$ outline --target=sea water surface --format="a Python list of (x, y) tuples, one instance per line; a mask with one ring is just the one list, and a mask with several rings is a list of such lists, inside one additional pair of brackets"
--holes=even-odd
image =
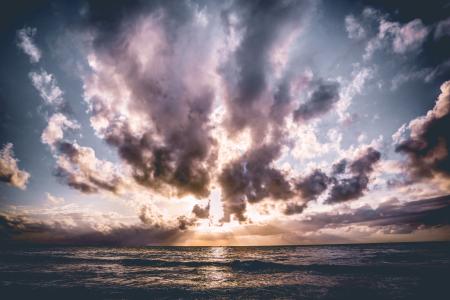
[(52, 247), (6, 248), (0, 249), (0, 299), (167, 299), (177, 298), (224, 299), (371, 299), (450, 299), (450, 242), (433, 243), (370, 244), (354, 245), (251, 247), (151, 247), (129, 248), (87, 247)]

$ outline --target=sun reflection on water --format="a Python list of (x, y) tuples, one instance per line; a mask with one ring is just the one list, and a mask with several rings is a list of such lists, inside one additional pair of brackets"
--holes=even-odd
[(224, 247), (211, 247), (209, 252), (212, 258), (217, 259), (223, 260), (225, 257), (227, 253), (227, 249)]
[[(204, 273), (205, 279), (204, 283), (207, 288), (218, 288), (223, 286), (226, 282), (232, 275), (229, 269), (223, 266), (215, 265), (211, 265), (204, 269)], [(227, 248), (223, 247), (211, 247), (207, 255), (209, 256), (211, 261), (222, 262), (226, 260), (227, 254)]]

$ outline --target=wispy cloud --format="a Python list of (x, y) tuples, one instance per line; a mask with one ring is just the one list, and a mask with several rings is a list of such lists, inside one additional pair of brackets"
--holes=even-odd
[(450, 36), (450, 18), (447, 18), (447, 19), (439, 21), (436, 26), (434, 34), (435, 39), (438, 39), (446, 36)]
[(17, 31), (17, 45), (23, 52), (29, 56), (29, 59), (31, 63), (37, 63), (40, 61), (42, 54), (40, 50), (35, 44), (33, 39), (36, 34), (37, 30), (36, 28), (26, 27)]
[(352, 15), (349, 15), (345, 17), (345, 28), (347, 32), (350, 39), (360, 40), (366, 37), (366, 31), (361, 23)]
[(46, 193), (47, 198), (47, 202), (51, 205), (61, 205), (65, 203), (65, 199), (63, 197), (59, 197), (55, 196), (50, 193)]
[(421, 19), (415, 19), (403, 24), (399, 22), (391, 21), (389, 15), (384, 14), (379, 11), (369, 7), (363, 10), (360, 16), (348, 15), (345, 19), (345, 26), (349, 39), (362, 40), (366, 40), (365, 52), (363, 56), (365, 60), (371, 59), (375, 52), (379, 50), (390, 51), (395, 54), (406, 54), (420, 49), (431, 31), (431, 27), (424, 25)]
[(46, 104), (53, 105), (58, 105), (62, 104), (63, 100), (63, 91), (59, 87), (53, 74), (47, 73), (44, 69), (39, 72), (30, 72), (29, 75), (33, 85), (39, 93), (40, 97), (43, 99)]

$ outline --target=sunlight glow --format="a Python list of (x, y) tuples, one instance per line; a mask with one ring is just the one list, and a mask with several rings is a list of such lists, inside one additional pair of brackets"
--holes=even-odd
[(217, 226), (220, 222), (224, 215), (223, 207), (221, 199), (221, 190), (217, 188), (212, 191), (211, 195), (210, 206), (210, 224), (213, 225)]

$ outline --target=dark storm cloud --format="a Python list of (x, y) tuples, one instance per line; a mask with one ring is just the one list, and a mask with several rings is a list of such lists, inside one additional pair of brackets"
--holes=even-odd
[[(232, 133), (247, 128), (251, 128), (255, 138), (265, 133), (270, 123), (274, 126), (279, 126), (289, 111), (288, 106), (291, 97), (288, 90), (289, 76), (275, 84), (269, 84), (270, 78), (274, 74), (270, 61), (270, 56), (275, 47), (279, 46), (280, 38), (301, 27), (305, 16), (312, 6), (311, 1), (255, 1), (243, 2), (235, 1), (231, 8), (222, 14), (225, 26), (229, 28), (235, 26), (236, 31), (243, 31), (241, 42), (226, 64), (222, 67), (222, 71), (228, 91), (226, 102), (229, 114), (227, 126)], [(235, 13), (238, 18), (237, 24), (233, 24), (231, 18)], [(270, 113), (265, 112), (270, 105)]]
[(301, 214), (307, 206), (309, 201), (315, 200), (319, 196), (327, 189), (333, 178), (330, 177), (322, 171), (318, 169), (298, 180), (294, 183), (295, 189), (294, 193), (291, 194), (296, 196), (292, 197), (296, 202), (287, 203), (284, 211), (284, 214), (288, 215)]
[[(225, 125), (229, 132), (233, 134), (247, 128), (251, 129), (252, 138), (255, 145), (241, 157), (227, 165), (222, 171), (218, 179), (223, 191), (224, 211), (224, 221), (229, 221), (232, 214), (240, 221), (245, 221), (246, 202), (255, 203), (267, 198), (287, 200), (294, 195), (290, 184), (283, 173), (271, 165), (279, 156), (284, 134), (283, 130), (285, 119), (292, 114), (292, 102), (293, 96), (290, 90), (292, 75), (296, 72), (290, 69), (282, 70), (280, 78), (274, 80), (274, 66), (271, 60), (274, 50), (281, 46), (283, 38), (302, 28), (305, 23), (305, 17), (312, 9), (314, 5), (309, 1), (263, 1), (241, 2), (236, 1), (222, 13), (223, 22), (228, 33), (232, 30), (242, 33), (240, 43), (220, 69), (221, 75), (225, 81), (227, 113)], [(261, 146), (259, 140), (271, 129), (271, 142)]]
[(246, 200), (250, 203), (256, 203), (268, 197), (275, 199), (289, 199), (293, 194), (290, 184), (285, 177), (283, 173), (269, 164), (280, 155), (280, 146), (272, 145), (264, 145), (259, 148), (251, 150), (235, 161), (226, 166), (219, 177), (219, 183), (221, 184), (224, 195), (224, 220), (229, 221), (230, 215), (234, 214), (240, 221), (246, 220), (245, 214), (246, 204)]
[(163, 184), (167, 184), (178, 189), (180, 194), (189, 193), (203, 197), (209, 194), (208, 186), (210, 181), (210, 175), (205, 165), (211, 162), (207, 161), (210, 155), (214, 155), (212, 147), (215, 143), (208, 134), (207, 130), (202, 127), (201, 121), (192, 120), (185, 128), (176, 129), (173, 133), (168, 133), (167, 140), (165, 145), (160, 145), (152, 139), (151, 134), (145, 134), (139, 138), (129, 134), (123, 127), (120, 132), (115, 132), (107, 135), (106, 139), (109, 144), (117, 147), (120, 157), (133, 167), (133, 175), (136, 181), (141, 184), (156, 189), (161, 189)]
[(332, 213), (334, 212), (314, 214), (308, 220), (301, 223), (309, 230), (314, 230), (322, 228), (337, 228), (355, 224), (363, 225), (383, 230), (384, 233), (393, 234), (407, 234), (419, 229), (434, 228), (450, 225), (450, 196), (448, 196), (401, 203), (395, 199), (384, 203), (375, 209), (367, 205), (346, 213)]
[[(208, 124), (214, 93), (200, 84), (195, 95), (190, 93), (189, 89), (183, 88), (184, 76), (191, 76), (190, 72), (185, 74), (179, 65), (174, 65), (178, 58), (170, 55), (177, 50), (178, 28), (167, 24), (167, 19), (162, 22), (158, 24), (171, 39), (167, 50), (168, 59), (162, 58), (163, 66), (168, 69), (160, 74), (150, 67), (142, 66), (136, 55), (102, 48), (99, 44), (101, 40), (95, 44), (101, 56), (118, 63), (115, 70), (122, 74), (126, 85), (132, 94), (129, 108), (140, 113), (145, 113), (156, 127), (155, 132), (149, 131), (140, 136), (132, 133), (128, 126), (123, 124), (111, 126), (104, 133), (106, 141), (117, 148), (121, 157), (133, 167), (134, 177), (140, 184), (157, 189), (168, 185), (177, 189), (180, 194), (189, 193), (202, 197), (209, 195), (210, 170), (215, 157), (215, 142), (210, 136)], [(289, 101), (286, 83), (280, 86), (272, 96), (276, 101), (270, 115), (259, 119), (257, 114), (261, 108), (260, 103), (265, 101), (261, 93), (267, 90), (266, 77), (270, 70), (268, 63), (270, 51), (275, 44), (276, 38), (286, 26), (293, 26), (303, 6), (302, 2), (261, 2), (249, 4), (234, 3), (229, 10), (238, 14), (241, 22), (238, 26), (244, 31), (244, 37), (233, 57), (239, 68), (240, 74), (237, 85), (230, 87), (229, 94), (234, 96), (228, 103), (231, 128), (241, 129), (248, 126), (260, 133), (272, 115), (278, 127), (286, 113), (279, 103)], [(229, 214), (235, 214), (240, 221), (245, 220), (245, 201), (257, 202), (267, 197), (286, 199), (291, 195), (290, 187), (283, 174), (269, 165), (278, 157), (280, 145), (275, 144), (259, 149), (251, 149), (248, 154), (225, 168), (220, 176), (219, 181), (224, 189), (225, 201), (225, 219), (229, 220)], [(175, 18), (178, 27), (190, 23), (193, 15), (183, 14), (183, 22), (177, 23), (180, 19), (173, 15), (173, 10), (162, 7), (168, 19)], [(98, 104), (94, 109), (94, 114), (108, 116), (110, 111)], [(109, 36), (108, 43), (114, 43), (114, 49), (123, 47), (122, 39)], [(165, 81), (166, 75), (173, 75), (170, 82)], [(171, 68), (182, 71), (175, 74), (171, 73)], [(204, 58), (199, 56), (198, 63), (202, 63)]]
[(181, 216), (177, 218), (178, 224), (178, 229), (182, 231), (184, 231), (188, 229), (190, 227), (195, 225), (197, 220), (195, 219), (197, 218), (190, 218), (185, 216)]
[(332, 165), (329, 176), (320, 170), (315, 170), (308, 175), (302, 178), (296, 183), (296, 187), (299, 197), (298, 203), (288, 203), (284, 213), (289, 215), (302, 213), (309, 201), (314, 200), (329, 189), (329, 193), (324, 203), (331, 204), (355, 200), (363, 196), (366, 190), (370, 179), (370, 175), (373, 171), (374, 164), (378, 162), (381, 156), (380, 152), (370, 147), (352, 161), (343, 159)]
[(331, 189), (329, 197), (325, 202), (329, 204), (343, 202), (358, 198), (362, 196), (367, 187), (369, 180), (368, 176), (364, 174), (359, 174), (349, 178), (344, 178), (339, 180), (335, 183)]
[(332, 175), (336, 175), (344, 173), (347, 165), (347, 160), (343, 159), (337, 163), (333, 164), (331, 173)]
[(349, 165), (350, 170), (354, 173), (361, 174), (365, 174), (370, 173), (373, 171), (373, 167), (376, 162), (378, 162), (381, 156), (380, 152), (379, 152), (371, 147), (369, 147), (366, 151)]
[(450, 80), (441, 85), (441, 93), (436, 102), (435, 107), (424, 116), (411, 121), (409, 125), (410, 134), (408, 138), (399, 142), (396, 148), (397, 152), (406, 154), (409, 159), (408, 167), (413, 179), (419, 179), (425, 177), (432, 177), (438, 174), (446, 177), (450, 176), (450, 161), (448, 151), (448, 146), (450, 142)]
[(300, 180), (296, 187), (299, 191), (302, 197), (305, 201), (309, 201), (314, 199), (325, 191), (327, 187), (331, 180), (325, 173), (320, 170), (316, 170), (306, 177)]
[(193, 208), (192, 212), (195, 216), (197, 218), (201, 219), (205, 219), (209, 218), (210, 203), (208, 201), (208, 204), (204, 207), (199, 206), (201, 205), (196, 204)]
[[(36, 244), (80, 245), (100, 245), (123, 246), (137, 246), (148, 245), (169, 244), (175, 241), (180, 236), (181, 232), (177, 227), (163, 226), (160, 224), (138, 225), (127, 225), (121, 224), (114, 227), (107, 231), (101, 231), (95, 228), (74, 228), (63, 223), (54, 222), (48, 223), (41, 221), (32, 220), (23, 216), (13, 216), (0, 214), (0, 241), (3, 246), (11, 244), (31, 243)], [(78, 216), (82, 219), (86, 216)]]
[[(261, 1), (247, 2), (231, 1), (221, 5), (186, 1), (156, 1), (149, 3), (133, 2), (129, 7), (123, 7), (123, 2), (115, 3), (111, 9), (104, 9), (105, 3), (89, 2), (85, 23), (94, 33), (93, 49), (96, 57), (94, 76), (86, 86), (89, 91), (89, 83), (100, 83), (88, 92), (94, 120), (100, 120), (104, 127), (97, 130), (111, 146), (116, 147), (121, 158), (131, 167), (134, 179), (140, 184), (161, 192), (175, 190), (179, 195), (192, 194), (198, 197), (208, 197), (211, 182), (216, 175), (214, 166), (217, 158), (217, 143), (211, 136), (210, 118), (215, 92), (215, 83), (210, 80), (212, 71), (222, 77), (228, 114), (226, 125), (230, 134), (249, 127), (254, 139), (271, 127), (273, 140), (266, 146), (250, 149), (247, 154), (226, 166), (220, 173), (218, 180), (224, 190), (225, 221), (233, 214), (241, 221), (245, 220), (246, 201), (253, 203), (269, 197), (276, 199), (288, 199), (292, 194), (290, 185), (281, 172), (270, 165), (280, 154), (283, 126), (286, 117), (291, 115), (290, 74), (284, 74), (278, 82), (270, 82), (273, 78), (272, 52), (280, 46), (281, 38), (300, 28), (306, 13), (312, 5), (307, 1)], [(218, 50), (212, 48), (216, 39), (227, 39), (220, 34), (229, 35), (232, 29), (242, 34), (239, 45), (215, 66), (208, 66), (208, 58)], [(100, 188), (90, 178), (88, 182), (68, 182), (77, 188), (91, 193)], [(131, 116), (136, 115), (140, 124), (149, 123), (153, 125), (136, 129), (136, 120), (124, 119), (121, 111), (116, 111), (119, 106), (126, 106)], [(102, 90), (111, 89), (111, 79), (121, 77), (120, 86), (106, 97), (102, 97)], [(206, 14), (209, 23), (204, 30), (197, 25), (199, 10)], [(204, 216), (198, 207), (192, 212), (197, 216)], [(128, 91), (126, 104), (122, 100), (124, 90)], [(219, 25), (221, 29), (214, 33), (214, 27)], [(115, 100), (119, 105), (111, 105)], [(113, 72), (108, 68), (114, 65)], [(154, 43), (146, 44), (151, 39)]]
[(288, 215), (301, 214), (304, 210), (306, 208), (306, 204), (288, 203), (286, 206), (285, 211), (284, 209), (284, 214)]
[[(116, 147), (122, 159), (133, 167), (133, 175), (137, 182), (145, 186), (163, 190), (167, 185), (177, 190), (180, 195), (189, 193), (203, 198), (209, 194), (210, 171), (215, 160), (215, 142), (210, 134), (209, 117), (212, 110), (212, 102), (215, 96), (209, 76), (203, 75), (197, 71), (208, 67), (205, 58), (212, 53), (209, 43), (203, 38), (212, 39), (212, 32), (198, 29), (195, 20), (196, 6), (188, 1), (157, 1), (144, 5), (133, 13), (134, 22), (128, 14), (127, 19), (123, 19), (123, 14), (116, 11), (111, 15), (104, 11), (96, 16), (95, 11), (100, 10), (92, 7), (90, 14), (93, 19), (89, 24), (96, 29), (97, 34), (94, 44), (97, 58), (108, 67), (114, 63), (114, 74), (98, 74), (107, 86), (108, 77), (113, 75), (122, 77), (123, 88), (130, 92), (130, 100), (126, 104), (132, 115), (137, 114), (156, 127), (143, 133), (132, 132), (127, 120), (119, 122), (111, 115), (121, 114), (97, 97), (91, 98), (94, 117), (108, 119), (108, 128), (102, 133), (109, 144)], [(102, 22), (116, 24), (118, 31), (112, 30)], [(153, 57), (145, 51), (155, 51), (157, 56)], [(150, 46), (146, 45), (148, 39), (153, 39), (154, 43)], [(148, 61), (143, 61), (142, 55), (148, 55)], [(140, 33), (146, 39), (138, 40)], [(196, 73), (194, 81), (192, 72)], [(129, 26), (130, 21), (134, 26)], [(117, 95), (118, 100), (122, 95)]]
[[(132, 167), (133, 177), (140, 184), (163, 192), (167, 188), (174, 189), (181, 195), (190, 193), (200, 197), (208, 196), (217, 154), (217, 142), (212, 138), (209, 124), (213, 100), (215, 96), (209, 73), (204, 77), (198, 73), (196, 82), (191, 82), (192, 70), (205, 65), (213, 43), (206, 43), (203, 36), (197, 45), (195, 41), (202, 31), (194, 25), (198, 9), (205, 10), (212, 25), (220, 19), (221, 30), (228, 36), (233, 30), (242, 34), (236, 48), (212, 71), (219, 72), (225, 92), (227, 111), (225, 126), (231, 134), (249, 127), (254, 143), (271, 128), (271, 141), (264, 145), (250, 148), (246, 154), (225, 166), (218, 176), (218, 180), (223, 189), (225, 214), (224, 220), (229, 221), (232, 214), (241, 221), (245, 220), (246, 202), (255, 203), (267, 198), (288, 200), (294, 195), (290, 184), (283, 173), (271, 165), (278, 158), (283, 140), (285, 119), (292, 116), (291, 80), (294, 70), (284, 70), (278, 79), (274, 79), (273, 52), (280, 47), (285, 37), (299, 30), (305, 24), (305, 17), (314, 5), (308, 1), (264, 1), (242, 2), (234, 1), (221, 5), (209, 5), (185, 1), (173, 2), (162, 2), (156, 1), (145, 5), (136, 1), (129, 7), (122, 9), (121, 4), (110, 12), (99, 8), (97, 3), (90, 3), (86, 22), (96, 33), (93, 45), (99, 64), (114, 65), (114, 73), (97, 74), (105, 83), (105, 89), (110, 87), (109, 78), (119, 75), (123, 79), (120, 83), (129, 93), (129, 101), (125, 103), (130, 112), (154, 124), (154, 128), (142, 130), (137, 134), (130, 123), (134, 120), (117, 121), (115, 107), (110, 105), (110, 100), (101, 101), (101, 90), (97, 89), (98, 97), (92, 96), (90, 101), (94, 118), (109, 121), (105, 128), (101, 129), (101, 133), (107, 142), (117, 148), (120, 157)], [(316, 79), (310, 100), (296, 111), (297, 119), (307, 120), (329, 110), (338, 99), (339, 84)], [(316, 174), (311, 178), (299, 183), (298, 189), (304, 198), (309, 201), (326, 189), (327, 178)], [(140, 56), (140, 47), (149, 51), (142, 41), (136, 42), (137, 35), (155, 30), (154, 34), (147, 37), (154, 40), (152, 51), (159, 54), (153, 63), (150, 57), (144, 61)], [(77, 187), (90, 191), (91, 184)], [(189, 43), (186, 49), (185, 34), (189, 34)], [(198, 207), (193, 214), (204, 215)], [(117, 99), (122, 96), (118, 90)]]
[[(124, 24), (129, 25), (133, 20), (142, 16), (148, 15), (162, 11), (166, 13), (170, 18), (166, 19), (166, 25), (171, 26), (171, 30), (180, 25), (192, 20), (192, 10), (193, 2), (183, 0), (179, 1), (153, 0), (149, 1), (143, 0), (117, 0), (112, 2), (107, 0), (88, 0), (85, 7), (86, 11), (85, 18), (81, 25), (88, 28), (96, 31), (95, 46), (99, 49), (104, 49), (117, 43), (117, 34), (121, 31)], [(201, 7), (207, 7), (208, 2), (199, 1), (194, 2)]]
[[(369, 176), (373, 169), (373, 165), (378, 162), (381, 156), (380, 152), (370, 147), (364, 151), (365, 152), (352, 162), (347, 165), (350, 172), (346, 177), (337, 176), (332, 179), (334, 183), (330, 191), (330, 195), (324, 202), (329, 204), (343, 202), (359, 198), (363, 195), (367, 188), (369, 181)], [(342, 172), (344, 168), (345, 170), (343, 161), (334, 166), (333, 172)]]
[[(285, 119), (294, 115), (295, 120), (307, 121), (329, 111), (339, 99), (339, 83), (316, 79), (311, 84), (311, 93), (306, 102), (295, 110), (292, 99), (298, 96), (292, 94), (293, 79), (301, 73), (289, 64), (275, 77), (274, 52), (283, 47), (286, 37), (301, 30), (315, 5), (309, 1), (255, 1), (249, 2), (233, 1), (222, 4), (193, 3), (188, 1), (166, 2), (155, 1), (147, 4), (136, 2), (124, 9), (120, 3), (110, 11), (101, 9), (102, 4), (90, 3), (86, 23), (94, 32), (93, 52), (95, 56), (92, 79), (84, 83), (93, 116), (93, 127), (108, 143), (116, 148), (122, 160), (132, 167), (132, 175), (139, 184), (161, 192), (176, 190), (178, 195), (192, 194), (198, 197), (209, 196), (211, 183), (216, 177), (223, 190), (224, 221), (229, 221), (232, 214), (240, 221), (245, 221), (246, 204), (259, 202), (266, 198), (288, 200), (297, 194), (305, 202), (315, 199), (328, 188), (333, 179), (319, 170), (293, 183), (272, 164), (280, 155), (280, 149), (285, 143)], [(250, 128), (253, 146), (244, 154), (225, 166), (223, 170), (215, 170), (218, 142), (212, 138), (210, 121), (217, 83), (223, 87), (226, 112), (224, 125), (230, 134)], [(214, 59), (218, 65), (210, 65), (209, 57), (218, 50), (211, 47), (217, 39), (222, 39), (224, 57)], [(109, 188), (100, 186), (106, 182), (89, 179), (76, 187), (88, 191)], [(207, 17), (205, 30), (196, 25), (200, 9)], [(235, 49), (227, 44), (232, 31), (239, 36)], [(357, 189), (361, 192), (344, 197), (349, 200), (358, 197), (366, 187), (367, 182)], [(211, 82), (211, 73), (218, 74), (221, 83)], [(356, 164), (350, 172), (365, 175), (369, 170), (356, 170)], [(261, 146), (260, 139), (270, 131), (270, 138)], [(192, 211), (196, 215), (204, 215), (199, 206)], [(333, 180), (335, 186), (344, 181)], [(107, 97), (101, 93), (108, 89)], [(221, 30), (213, 31), (218, 25)]]
[(306, 102), (301, 104), (298, 109), (293, 112), (294, 120), (299, 121), (307, 121), (311, 119), (321, 115), (331, 110), (333, 106), (339, 99), (339, 84), (336, 82), (319, 82)]

